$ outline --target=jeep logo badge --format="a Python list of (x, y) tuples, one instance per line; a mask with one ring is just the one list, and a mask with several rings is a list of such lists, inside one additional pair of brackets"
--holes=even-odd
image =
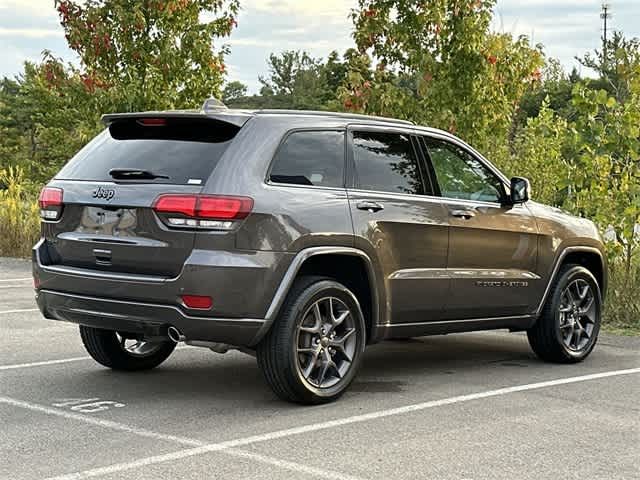
[(92, 194), (93, 198), (100, 199), (104, 199), (108, 201), (110, 201), (115, 195), (115, 190), (113, 189), (106, 189), (102, 187), (99, 187), (95, 190), (94, 190)]

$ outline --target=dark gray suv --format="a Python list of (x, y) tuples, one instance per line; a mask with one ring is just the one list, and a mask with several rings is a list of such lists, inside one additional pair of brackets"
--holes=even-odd
[(510, 181), (470, 146), (448, 133), (391, 119), (322, 112), (286, 111), (240, 111), (209, 107), (200, 111), (152, 112), (103, 116), (107, 129), (85, 146), (41, 192), (42, 237), (33, 250), (33, 270), (39, 307), (46, 318), (77, 323), (86, 349), (98, 363), (119, 370), (145, 370), (163, 363), (179, 341), (223, 353), (232, 347), (255, 355), (269, 385), (283, 399), (304, 403), (327, 402), (342, 394), (356, 375), (366, 345), (387, 339), (490, 329), (527, 331), (532, 348), (545, 361), (574, 362), (584, 359), (596, 344), (607, 277), (601, 238), (593, 223), (529, 200), (529, 182), (517, 177)]

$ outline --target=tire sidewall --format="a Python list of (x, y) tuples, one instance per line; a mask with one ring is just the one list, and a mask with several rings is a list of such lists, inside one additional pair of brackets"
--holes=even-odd
[[(363, 315), (358, 300), (352, 292), (338, 282), (327, 280), (322, 280), (305, 289), (295, 302), (290, 319), (291, 323), (288, 356), (289, 367), (296, 377), (299, 388), (305, 397), (314, 397), (319, 401), (330, 401), (341, 395), (348, 387), (355, 377), (362, 359), (366, 341), (366, 333)], [(300, 324), (303, 320), (303, 316), (315, 301), (328, 296), (337, 297), (346, 304), (354, 318), (357, 337), (357, 344), (352, 363), (346, 375), (337, 384), (327, 388), (319, 388), (312, 385), (304, 378), (298, 367), (297, 360), (297, 331)]]
[[(566, 357), (578, 362), (588, 356), (595, 346), (599, 334), (602, 318), (602, 300), (599, 286), (595, 278), (590, 271), (578, 265), (567, 270), (562, 276), (558, 282), (553, 295), (553, 304), (552, 304), (554, 336)], [(581, 351), (575, 351), (568, 348), (565, 344), (559, 327), (560, 323), (560, 315), (559, 308), (563, 291), (569, 284), (578, 279), (584, 280), (588, 283), (594, 294), (597, 312), (597, 317), (589, 343)]]

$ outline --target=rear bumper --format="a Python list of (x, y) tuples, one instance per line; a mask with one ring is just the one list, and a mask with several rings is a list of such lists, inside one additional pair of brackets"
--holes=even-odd
[(209, 341), (241, 346), (251, 346), (264, 323), (263, 319), (232, 319), (189, 316), (174, 306), (91, 297), (40, 289), (37, 293), (37, 303), (45, 318), (65, 321), (97, 328), (141, 334), (147, 337), (167, 336), (168, 326), (174, 326), (189, 340)]
[[(290, 262), (290, 254), (274, 252), (230, 252), (194, 250), (178, 276), (170, 278), (141, 274), (124, 274), (95, 269), (79, 268), (55, 264), (49, 255), (46, 242), (42, 239), (33, 249), (33, 275), (38, 286), (37, 302), (45, 318), (60, 320), (106, 329), (165, 336), (169, 326), (175, 326), (188, 340), (226, 343), (237, 346), (254, 346), (264, 332), (266, 314), (274, 296), (274, 291)], [(187, 294), (212, 296), (214, 305), (209, 311), (189, 309), (181, 303), (181, 294)]]

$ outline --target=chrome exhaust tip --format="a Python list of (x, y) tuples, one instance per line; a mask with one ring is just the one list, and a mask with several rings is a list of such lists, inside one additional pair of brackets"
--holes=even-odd
[(186, 338), (178, 329), (172, 326), (169, 326), (167, 332), (169, 338), (176, 343), (185, 342)]

